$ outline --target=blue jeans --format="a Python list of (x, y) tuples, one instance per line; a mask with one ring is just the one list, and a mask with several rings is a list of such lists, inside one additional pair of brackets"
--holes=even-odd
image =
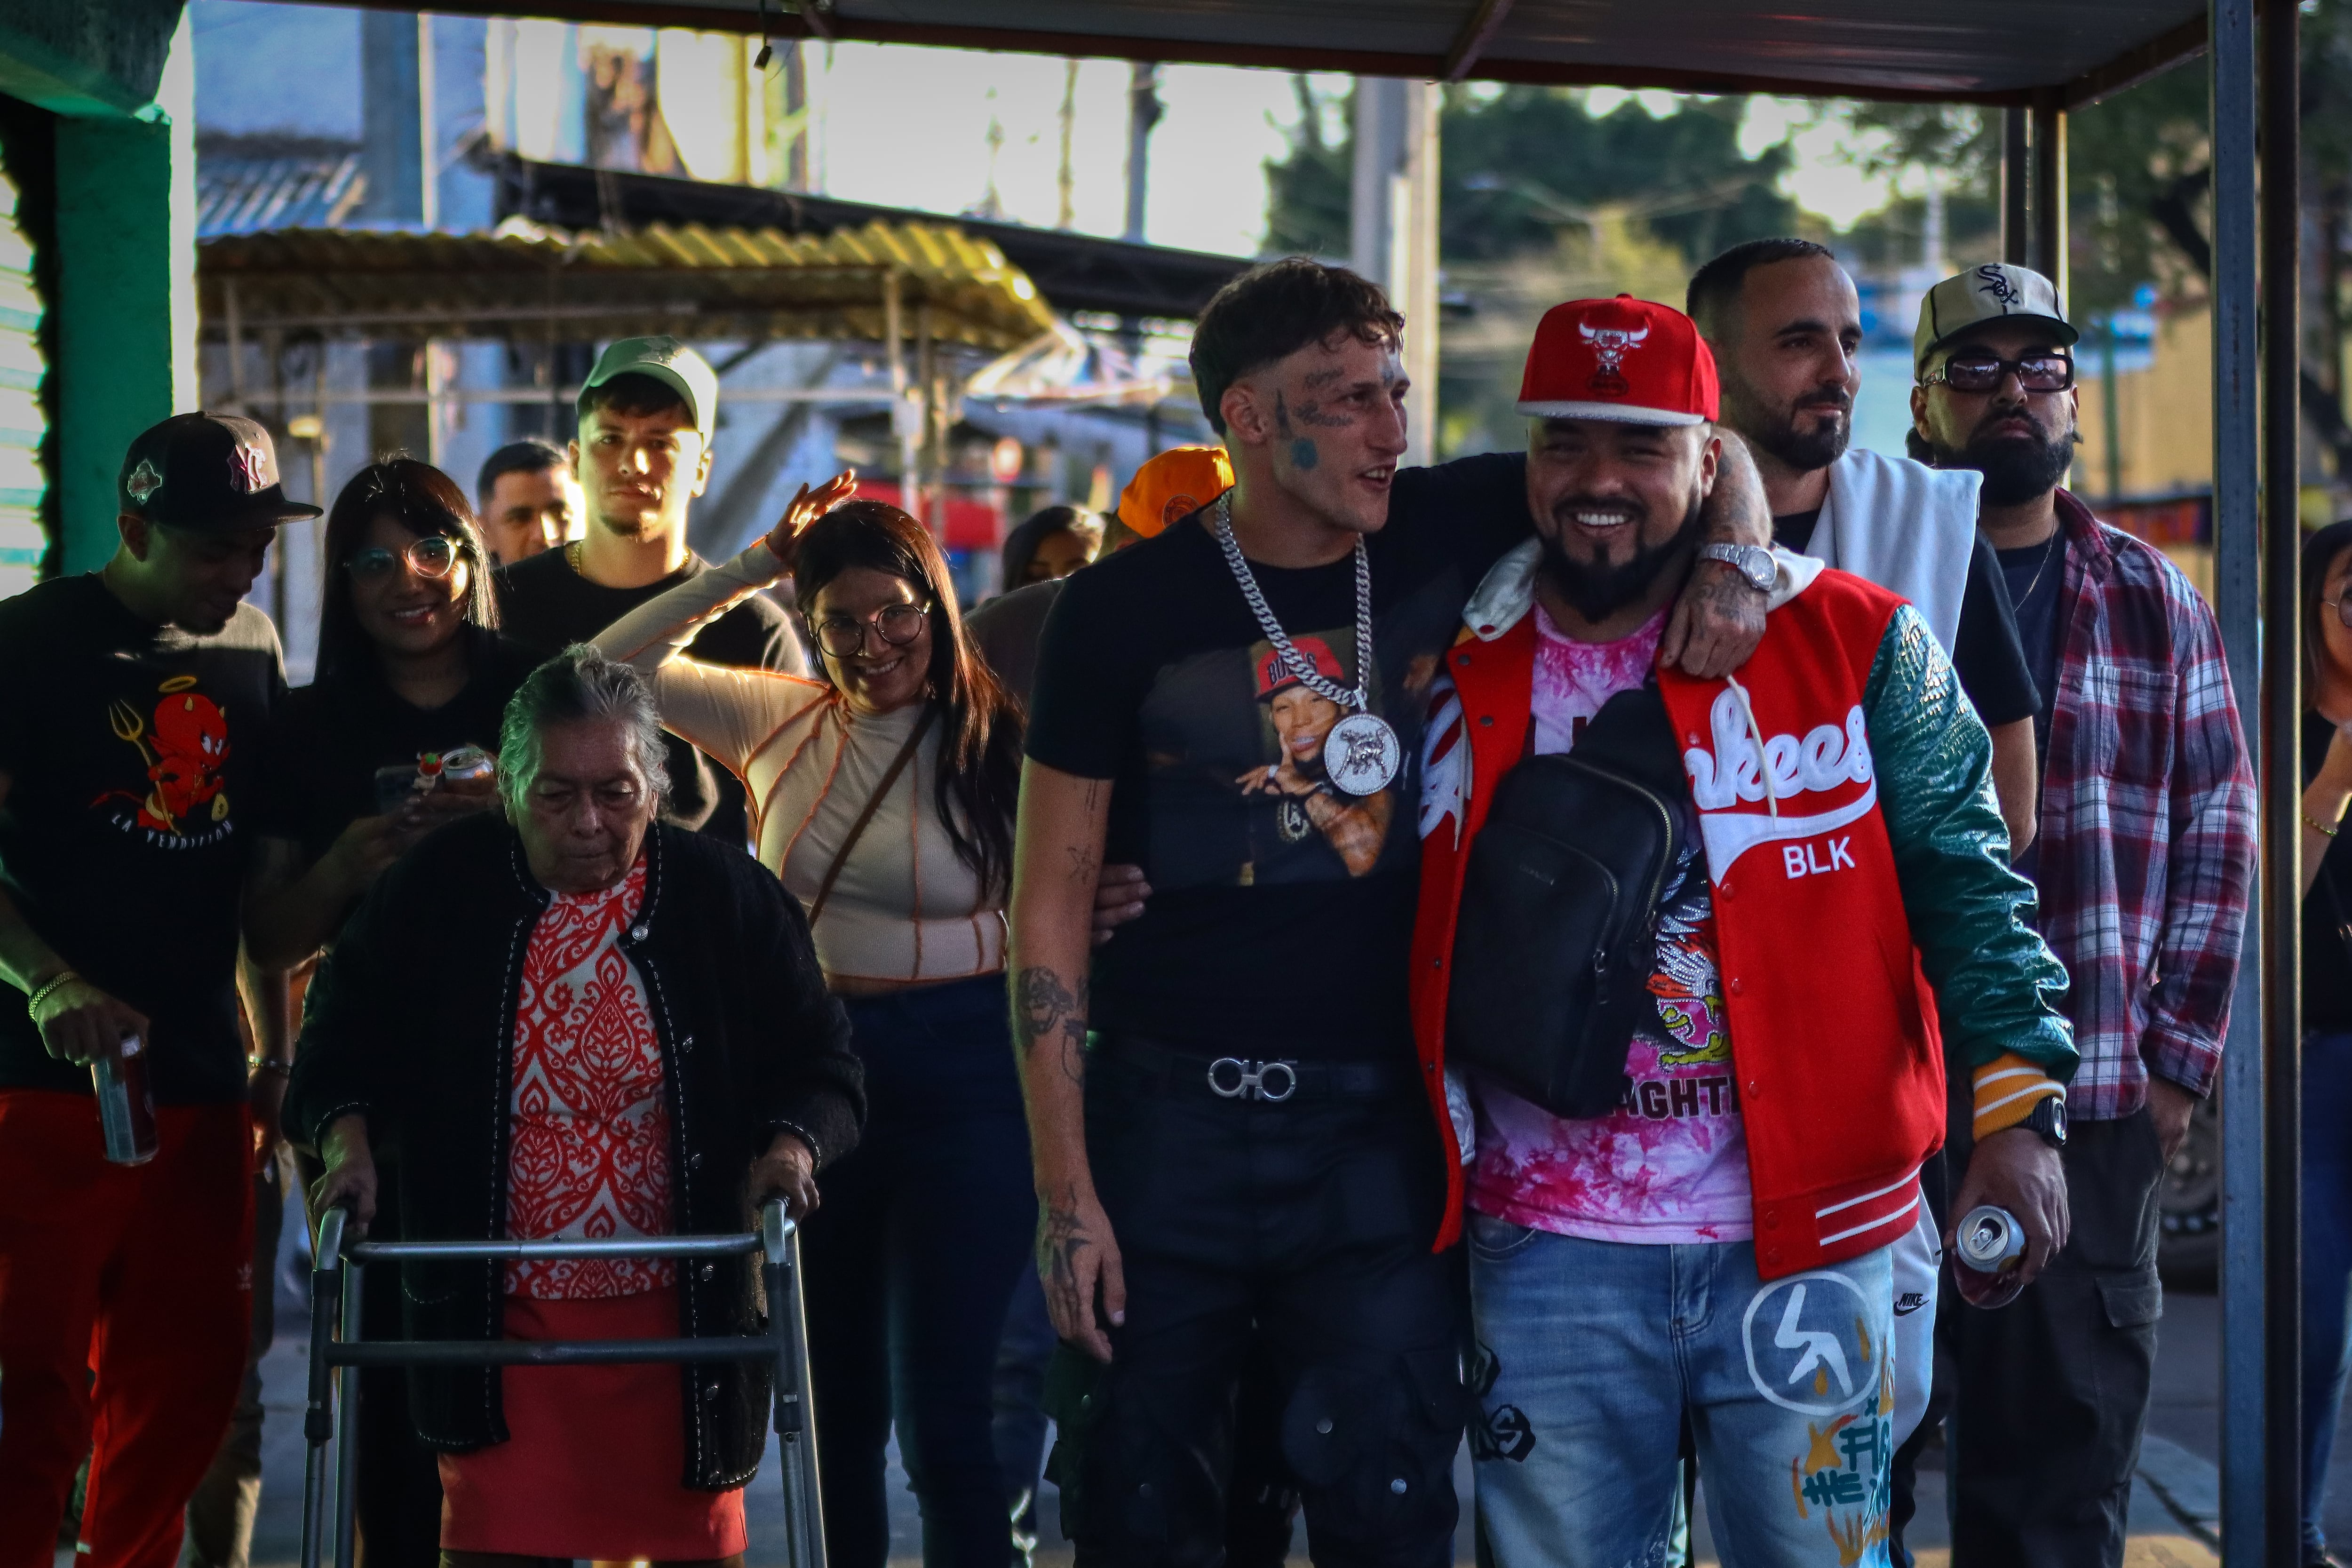
[(1651, 1568), (1664, 1562), (1677, 1495), (1677, 1447), (1683, 1418), (1692, 1425), (1716, 1545), (1725, 1561), (1750, 1568), (1884, 1568), (1893, 1421), (1893, 1279), (1888, 1250), (1765, 1283), (1758, 1278), (1752, 1244), (1632, 1245), (1559, 1237), (1473, 1213), (1468, 1225), (1475, 1350), (1471, 1384), (1480, 1402), (1471, 1431), (1482, 1542), (1496, 1568)]
[(2304, 1469), (2303, 1541), (2313, 1552), (2324, 1543), (2322, 1521), (2328, 1468), (2348, 1371), (2352, 1371), (2352, 1334), (2347, 1334), (2347, 1305), (2352, 1303), (2352, 1034), (2307, 1034), (2302, 1054), (2302, 1437)]
[(992, 976), (846, 1004), (856, 1047), (865, 1066), (870, 1112), (859, 1148), (819, 1174), (821, 1205), (804, 1226), (808, 1328), (829, 1560), (841, 1568), (882, 1568), (889, 1554), (885, 1450), (895, 1424), (902, 1459), (922, 1511), (925, 1563), (930, 1568), (1005, 1568), (1012, 1547), (1004, 1485), (992, 1438), (992, 1380), (1014, 1284), (1026, 1266), (1036, 1215), (1024, 1112), (1013, 1058), (1003, 980)]

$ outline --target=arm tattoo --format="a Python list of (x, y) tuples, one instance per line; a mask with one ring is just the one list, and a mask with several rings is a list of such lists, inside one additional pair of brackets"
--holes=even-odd
[(1018, 1056), (1025, 1066), (1036, 1047), (1049, 1039), (1059, 1040), (1061, 1068), (1072, 1083), (1083, 1083), (1083, 1057), (1087, 1030), (1087, 984), (1082, 978), (1073, 990), (1054, 970), (1040, 965), (1022, 969), (1013, 981), (1013, 1030)]
[(1092, 850), (1082, 847), (1072, 846), (1066, 849), (1071, 863), (1069, 880), (1074, 884), (1091, 883), (1097, 879), (1100, 869), (1100, 862)]
[(1076, 1268), (1079, 1254), (1095, 1244), (1076, 1210), (1074, 1194), (1066, 1194), (1059, 1199), (1047, 1199), (1040, 1218), (1036, 1246), (1036, 1259), (1040, 1276), (1051, 1290), (1066, 1294), (1075, 1300), (1077, 1289)]

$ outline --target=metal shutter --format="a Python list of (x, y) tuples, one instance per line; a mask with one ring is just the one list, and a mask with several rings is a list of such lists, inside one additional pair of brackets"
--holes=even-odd
[(40, 395), (45, 366), (39, 338), (44, 305), (35, 285), (33, 250), (17, 220), (17, 189), (4, 173), (0, 173), (0, 598), (18, 594), (34, 584), (48, 544), (40, 519), (47, 481), (39, 458), (48, 427)]

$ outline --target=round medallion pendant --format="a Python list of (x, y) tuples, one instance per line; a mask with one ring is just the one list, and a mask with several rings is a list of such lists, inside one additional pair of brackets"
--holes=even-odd
[(1335, 788), (1352, 796), (1368, 796), (1381, 792), (1395, 779), (1402, 762), (1401, 742), (1391, 726), (1376, 715), (1358, 711), (1340, 720), (1330, 731), (1324, 745), (1324, 761), (1327, 775)]

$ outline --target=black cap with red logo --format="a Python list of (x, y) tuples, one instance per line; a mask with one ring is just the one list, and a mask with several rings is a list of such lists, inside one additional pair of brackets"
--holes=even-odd
[(147, 429), (131, 444), (119, 480), (119, 510), (154, 523), (184, 530), (220, 531), (271, 526), (321, 516), (320, 507), (289, 501), (284, 493), (272, 441), (264, 426), (240, 416), (194, 412), (173, 416)]

